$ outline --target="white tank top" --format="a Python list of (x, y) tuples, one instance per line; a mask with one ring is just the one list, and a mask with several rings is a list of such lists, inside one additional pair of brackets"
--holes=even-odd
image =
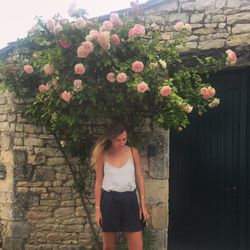
[(132, 191), (136, 189), (135, 178), (135, 169), (133, 160), (129, 157), (126, 163), (121, 167), (117, 168), (118, 167), (113, 167), (111, 164), (106, 161), (105, 160), (104, 167), (104, 176), (103, 180), (102, 185), (103, 190), (108, 191), (124, 192), (128, 191)]

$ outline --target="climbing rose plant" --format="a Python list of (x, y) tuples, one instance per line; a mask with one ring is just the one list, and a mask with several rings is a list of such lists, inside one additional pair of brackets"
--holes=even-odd
[(69, 128), (75, 141), (80, 138), (79, 133), (82, 123), (99, 120), (122, 120), (126, 124), (141, 125), (148, 119), (166, 129), (171, 128), (181, 129), (187, 126), (189, 113), (197, 111), (200, 115), (208, 109), (218, 105), (220, 100), (215, 97), (216, 90), (205, 81), (202, 76), (211, 70), (226, 64), (235, 64), (237, 60), (235, 52), (229, 49), (221, 59), (215, 59), (211, 57), (200, 58), (196, 57), (193, 58), (194, 63), (189, 67), (182, 62), (178, 47), (182, 46), (192, 29), (191, 24), (178, 22), (170, 33), (162, 33), (156, 24), (145, 24), (140, 20), (119, 17), (118, 13), (112, 13), (109, 19), (100, 22), (96, 20), (86, 20), (84, 10), (76, 12), (70, 11), (74, 20), (63, 19), (59, 15), (45, 22), (39, 19), (26, 38), (17, 42), (17, 47), (6, 60), (1, 71), (5, 82), (14, 87), (17, 92), (34, 97), (34, 101), (29, 105), (26, 113), (36, 122), (53, 130), (57, 130), (62, 127)]

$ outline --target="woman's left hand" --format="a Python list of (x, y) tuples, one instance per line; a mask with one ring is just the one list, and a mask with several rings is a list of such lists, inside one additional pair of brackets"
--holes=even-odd
[(150, 218), (150, 216), (146, 207), (147, 206), (142, 206), (141, 209), (142, 214), (145, 222), (146, 221)]

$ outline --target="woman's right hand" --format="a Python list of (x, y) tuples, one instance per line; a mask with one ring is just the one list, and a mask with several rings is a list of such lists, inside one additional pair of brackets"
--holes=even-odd
[(95, 220), (96, 218), (96, 225), (99, 227), (101, 227), (102, 221), (102, 217), (100, 209), (98, 209), (100, 208), (96, 209)]

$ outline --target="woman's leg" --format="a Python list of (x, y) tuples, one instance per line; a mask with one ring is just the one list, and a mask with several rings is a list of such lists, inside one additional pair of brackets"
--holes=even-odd
[(116, 248), (116, 232), (104, 232), (102, 233), (103, 243), (103, 250), (115, 250)]
[(143, 250), (143, 247), (142, 232), (140, 231), (136, 232), (126, 232), (125, 234), (128, 244), (128, 246), (129, 250)]

